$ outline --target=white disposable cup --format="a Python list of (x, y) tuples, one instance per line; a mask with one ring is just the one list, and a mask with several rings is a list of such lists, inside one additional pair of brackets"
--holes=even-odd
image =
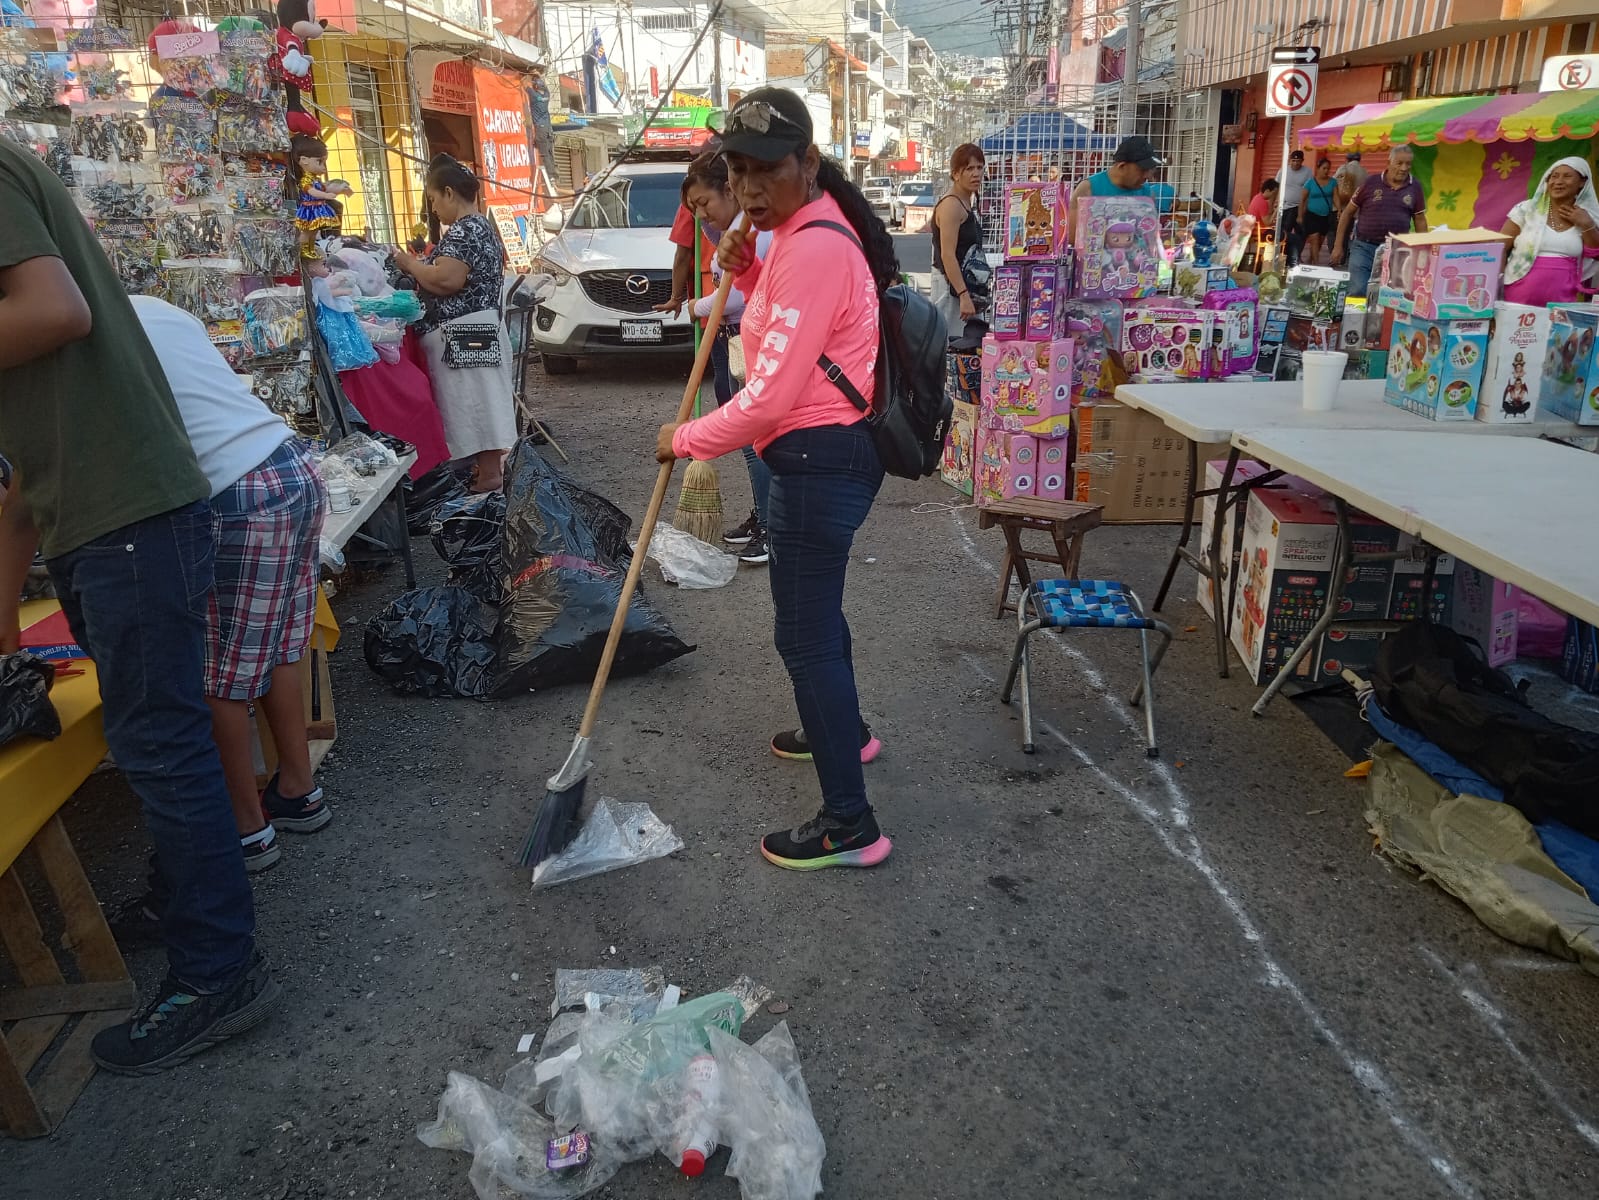
[(1306, 411), (1329, 411), (1333, 409), (1348, 358), (1347, 353), (1339, 351), (1317, 351), (1305, 350), (1302, 359), (1302, 405)]
[(327, 486), (330, 505), (330, 510), (335, 513), (341, 513), (349, 511), (354, 507), (353, 493), (347, 483), (337, 482)]

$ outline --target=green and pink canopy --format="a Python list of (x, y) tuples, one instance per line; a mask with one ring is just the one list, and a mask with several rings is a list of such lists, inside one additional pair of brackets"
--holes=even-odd
[(1373, 151), (1407, 143), (1415, 149), (1414, 172), (1426, 192), (1429, 225), (1459, 228), (1475, 225), (1498, 229), (1512, 205), (1529, 196), (1546, 169), (1561, 158), (1575, 155), (1594, 161), (1594, 135), (1599, 132), (1599, 90), (1422, 99), (1358, 105), (1336, 118), (1297, 132), (1298, 143), (1308, 150)]

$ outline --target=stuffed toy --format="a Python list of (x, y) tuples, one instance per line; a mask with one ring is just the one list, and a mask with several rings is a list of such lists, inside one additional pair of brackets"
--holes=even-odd
[(279, 0), (277, 7), (278, 28), (276, 32), (277, 49), (270, 62), (273, 73), (283, 83), (288, 127), (291, 132), (316, 138), (320, 131), (318, 119), (304, 110), (301, 98), (302, 92), (314, 98), (313, 61), (305, 52), (306, 43), (322, 35), (322, 27), (317, 21), (315, 0)]

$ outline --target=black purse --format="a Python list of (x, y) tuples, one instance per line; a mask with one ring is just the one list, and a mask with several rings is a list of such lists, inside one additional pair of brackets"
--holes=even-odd
[(498, 324), (451, 324), (443, 327), (444, 346), (443, 361), (449, 368), (466, 368), (497, 367), (501, 364), (501, 350)]

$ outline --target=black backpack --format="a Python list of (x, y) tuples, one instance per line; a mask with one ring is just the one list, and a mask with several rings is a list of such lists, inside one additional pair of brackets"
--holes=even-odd
[[(882, 465), (889, 474), (916, 480), (938, 471), (953, 414), (952, 400), (945, 394), (947, 327), (942, 315), (935, 306), (912, 287), (903, 283), (880, 290), (879, 350), (877, 358), (874, 402), (870, 404), (825, 352), (817, 360), (831, 382), (866, 416)], [(853, 230), (836, 222), (818, 219), (800, 228), (824, 227), (844, 235), (864, 253), (864, 248)]]

